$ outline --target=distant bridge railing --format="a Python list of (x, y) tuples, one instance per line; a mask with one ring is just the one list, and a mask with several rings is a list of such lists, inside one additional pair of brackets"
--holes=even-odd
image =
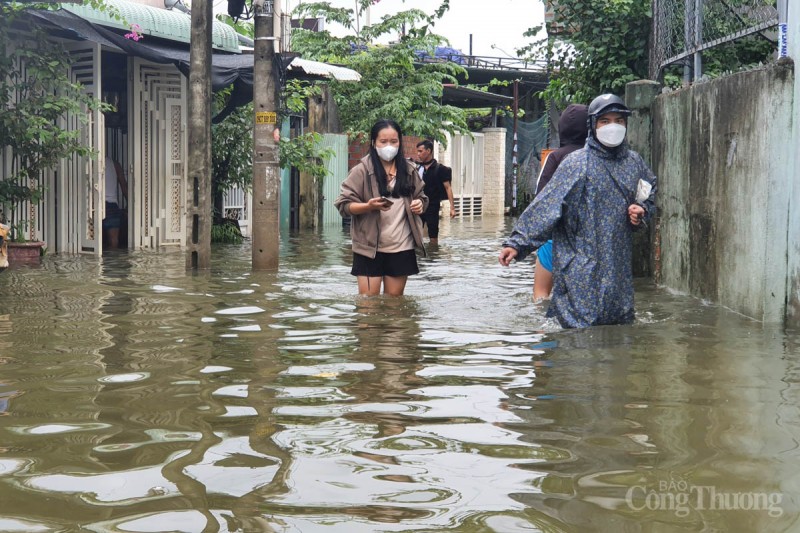
[(424, 56), (420, 58), (423, 62), (431, 62), (444, 61), (456, 63), (467, 68), (476, 68), (490, 70), (514, 70), (519, 71), (542, 72), (547, 71), (547, 63), (543, 60), (530, 60), (522, 58), (481, 56), (476, 56), (461, 54), (448, 54), (446, 55), (437, 55), (436, 57)]

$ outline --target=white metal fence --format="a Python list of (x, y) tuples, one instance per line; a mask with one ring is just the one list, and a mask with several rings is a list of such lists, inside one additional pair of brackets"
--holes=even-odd
[(481, 216), (482, 212), (482, 204), (484, 189), (484, 135), (479, 133), (473, 133), (472, 137), (464, 135), (455, 135), (451, 138), (448, 148), (451, 154), (450, 160), (453, 173), (451, 186), (453, 190), (456, 212), (459, 217)]

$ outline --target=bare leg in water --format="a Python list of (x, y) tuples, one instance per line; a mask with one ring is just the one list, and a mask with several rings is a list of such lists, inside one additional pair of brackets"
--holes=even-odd
[(380, 277), (357, 276), (359, 294), (373, 296), (380, 294), (381, 285), (383, 282), (384, 294), (391, 296), (399, 296), (403, 295), (405, 286), (407, 281), (407, 276), (397, 277), (388, 276)]
[(551, 272), (544, 268), (538, 258), (537, 258), (535, 266), (533, 292), (533, 301), (536, 302), (545, 299), (549, 299), (553, 288), (553, 276)]

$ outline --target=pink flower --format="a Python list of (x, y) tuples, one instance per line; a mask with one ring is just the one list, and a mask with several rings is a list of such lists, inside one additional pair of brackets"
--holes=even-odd
[(141, 31), (141, 27), (136, 23), (130, 25), (131, 32), (124, 35), (124, 38), (136, 41), (138, 41), (143, 38)]

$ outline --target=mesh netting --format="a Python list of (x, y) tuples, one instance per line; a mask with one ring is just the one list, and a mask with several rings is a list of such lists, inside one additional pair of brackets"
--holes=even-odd
[(650, 63), (650, 75), (652, 79), (657, 79), (661, 70), (668, 65), (681, 62), (691, 53), (737, 40), (749, 35), (767, 30), (778, 25), (778, 11), (777, 0), (653, 0), (654, 18), (652, 55)]
[[(548, 133), (549, 123), (547, 115), (543, 116), (534, 122), (517, 122), (518, 151), (517, 156), (519, 167), (517, 181), (517, 208), (524, 208), (532, 200), (535, 189), (535, 183), (539, 172), (541, 151), (548, 146)], [(508, 205), (512, 205), (513, 185), (513, 157), (514, 135), (513, 123), (507, 127), (506, 140), (506, 196)]]

